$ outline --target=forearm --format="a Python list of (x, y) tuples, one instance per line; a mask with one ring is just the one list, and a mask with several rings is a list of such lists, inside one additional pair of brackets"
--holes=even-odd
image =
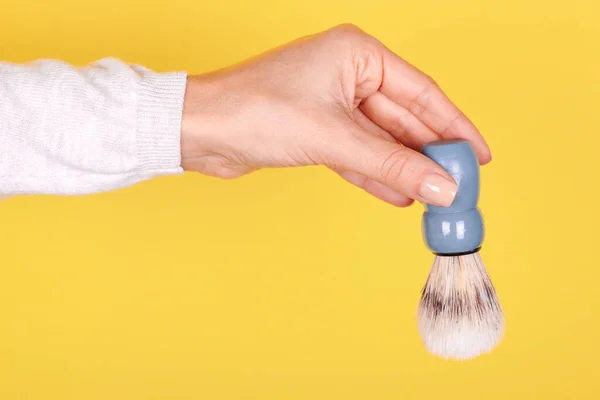
[(0, 193), (11, 195), (18, 194), (86, 194), (118, 189), (156, 176), (181, 173), (181, 122), (186, 83), (186, 73), (154, 73), (142, 67), (128, 65), (113, 59), (105, 59), (83, 68), (77, 68), (58, 61), (41, 61), (25, 65), (0, 63)]

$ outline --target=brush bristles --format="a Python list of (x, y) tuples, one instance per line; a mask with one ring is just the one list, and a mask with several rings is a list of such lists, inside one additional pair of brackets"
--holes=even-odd
[(504, 322), (502, 311), (494, 288), (479, 254), (479, 252), (467, 255), (446, 257), (436, 256), (423, 291), (418, 311), (418, 325), (420, 334), (428, 351), (443, 358), (462, 360), (469, 359), (492, 350), (503, 336)]

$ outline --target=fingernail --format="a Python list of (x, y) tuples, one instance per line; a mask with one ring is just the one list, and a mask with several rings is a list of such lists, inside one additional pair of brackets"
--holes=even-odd
[(437, 174), (430, 174), (424, 178), (421, 184), (419, 193), (427, 203), (432, 205), (446, 207), (450, 206), (455, 199), (458, 187), (456, 183), (445, 178)]

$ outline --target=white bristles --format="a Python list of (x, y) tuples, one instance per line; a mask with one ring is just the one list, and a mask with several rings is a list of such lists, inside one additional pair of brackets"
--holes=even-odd
[(479, 254), (475, 253), (461, 256), (436, 256), (421, 297), (418, 313), (418, 325), (420, 334), (428, 351), (443, 358), (462, 360), (469, 359), (492, 350), (502, 337), (504, 328), (503, 314), (492, 283)]

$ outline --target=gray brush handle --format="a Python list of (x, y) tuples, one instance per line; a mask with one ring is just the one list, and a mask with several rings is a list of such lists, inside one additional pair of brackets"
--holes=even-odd
[(458, 186), (457, 194), (453, 203), (448, 207), (440, 207), (426, 204), (426, 211), (423, 215), (422, 225), (424, 240), (430, 250), (439, 255), (457, 255), (475, 252), (481, 247), (484, 237), (484, 228), (483, 219), (478, 207), (480, 184), (479, 162), (473, 149), (469, 142), (462, 140), (442, 140), (426, 144), (422, 150), (423, 154), (442, 166), (453, 178)]

